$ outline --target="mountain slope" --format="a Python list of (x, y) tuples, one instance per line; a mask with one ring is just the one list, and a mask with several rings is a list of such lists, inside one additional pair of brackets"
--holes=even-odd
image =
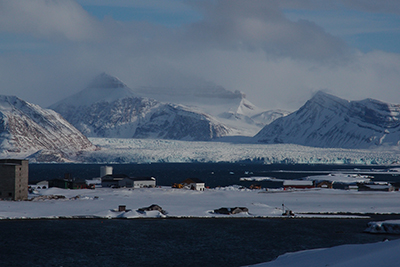
[[(238, 91), (233, 92), (222, 87), (211, 83), (204, 83), (194, 87), (177, 88), (157, 87), (141, 87), (135, 88), (135, 92), (144, 97), (149, 97), (160, 101), (181, 104), (188, 106), (194, 107), (216, 118), (226, 125), (237, 130), (237, 135), (254, 136), (263, 127), (274, 119), (288, 114), (288, 112), (274, 111), (267, 111), (256, 106), (246, 99), (246, 95), (242, 92)], [(266, 114), (275, 114), (271, 116)]]
[(22, 100), (14, 96), (0, 96), (0, 152), (2, 156), (13, 155), (28, 155), (36, 152), (35, 157), (42, 161), (62, 160), (71, 156), (75, 155), (81, 151), (95, 150), (96, 147), (83, 135), (75, 128), (54, 111), (44, 109), (38, 106)]
[(389, 104), (377, 100), (369, 99), (358, 101), (348, 101), (319, 91), (316, 95), (297, 111), (287, 116), (278, 119), (263, 128), (254, 138), (257, 142), (266, 143), (291, 143), (309, 146), (322, 147), (361, 148), (367, 148), (384, 145), (399, 145), (400, 137), (400, 105)]
[(251, 119), (252, 119), (261, 125), (264, 126), (268, 124), (281, 117), (284, 117), (291, 113), (288, 111), (278, 109), (276, 110), (270, 110), (259, 113), (252, 116), (251, 115)]
[(161, 103), (155, 100), (142, 97), (136, 97), (134, 92), (116, 78), (107, 74), (103, 74), (96, 78), (94, 83), (78, 93), (49, 107), (58, 112), (67, 120), (88, 137), (138, 138), (157, 138), (183, 140), (195, 140), (202, 141), (214, 139), (218, 137), (234, 133), (234, 130), (222, 124), (210, 116), (195, 109), (179, 105)]
[(133, 91), (125, 84), (117, 78), (105, 73), (102, 73), (95, 78), (85, 89), (50, 106), (49, 108), (64, 106), (66, 107), (71, 106), (89, 106), (99, 101), (104, 102), (110, 102), (127, 97), (134, 97), (135, 95)]

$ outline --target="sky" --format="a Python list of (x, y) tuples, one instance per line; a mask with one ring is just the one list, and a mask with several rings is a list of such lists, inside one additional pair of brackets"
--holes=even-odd
[(295, 110), (305, 103), (316, 92), (321, 90), (349, 100), (372, 98), (392, 103), (400, 103), (400, 0), (330, 0), (326, 1), (312, 0), (88, 0), (0, 0), (0, 94), (15, 95), (27, 101), (46, 107), (82, 89), (98, 74), (105, 72), (118, 77), (133, 89), (143, 86), (163, 87), (171, 91), (175, 88), (201, 88), (211, 83), (233, 91), (238, 90), (244, 92), (248, 100), (262, 108)]

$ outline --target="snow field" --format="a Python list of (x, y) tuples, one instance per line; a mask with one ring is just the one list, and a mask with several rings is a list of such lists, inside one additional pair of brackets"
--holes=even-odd
[(317, 249), (284, 254), (280, 256), (275, 260), (270, 262), (253, 265), (259, 267), (282, 267), (286, 266), (307, 267), (313, 266), (350, 267), (360, 266), (367, 267), (390, 267), (399, 266), (400, 258), (400, 239), (396, 240), (376, 243), (359, 245), (344, 245), (331, 248)]
[[(63, 195), (66, 199), (47, 199), (43, 200), (14, 202), (10, 201), (0, 201), (0, 219), (47, 218), (76, 217), (116, 218), (123, 217), (127, 218), (158, 217), (163, 216), (158, 212), (136, 213), (137, 209), (155, 204), (159, 205), (168, 212), (167, 217), (177, 218), (182, 217), (199, 217), (203, 218), (220, 217), (281, 217), (282, 203), (300, 217), (318, 217), (322, 215), (300, 214), (304, 213), (354, 213), (358, 214), (371, 213), (400, 213), (400, 192), (365, 192), (325, 189), (315, 189), (303, 191), (282, 191), (242, 190), (235, 186), (222, 188), (210, 189), (203, 191), (196, 191), (180, 189), (173, 189), (168, 187), (139, 189), (122, 189), (99, 188), (92, 190), (72, 190), (53, 188), (40, 191), (40, 195)], [(250, 212), (234, 215), (223, 215), (215, 214), (211, 211), (223, 207), (247, 207)], [(111, 210), (118, 209), (118, 205), (125, 205), (129, 212), (116, 212)]]

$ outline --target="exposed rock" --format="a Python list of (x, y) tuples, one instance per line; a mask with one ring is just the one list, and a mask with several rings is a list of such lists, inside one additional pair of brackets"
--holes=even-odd
[(161, 214), (166, 215), (167, 213), (166, 211), (162, 209), (159, 205), (155, 204), (153, 204), (148, 207), (139, 208), (138, 211), (139, 212), (143, 213), (147, 211), (159, 211)]
[(33, 161), (51, 161), (62, 162), (74, 157), (82, 151), (94, 151), (96, 148), (85, 136), (53, 110), (48, 110), (22, 100), (14, 96), (0, 96), (0, 151), (4, 156), (11, 155), (33, 155), (29, 158)]
[(241, 213), (246, 213), (248, 212), (248, 208), (244, 207), (238, 207), (230, 208), (222, 207), (222, 208), (214, 210), (214, 213), (218, 214), (231, 215)]

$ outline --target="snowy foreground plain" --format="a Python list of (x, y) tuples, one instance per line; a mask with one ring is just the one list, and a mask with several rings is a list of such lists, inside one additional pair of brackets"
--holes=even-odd
[(133, 163), (178, 162), (255, 162), (269, 164), (277, 163), (286, 164), (332, 164), (387, 165), (400, 164), (400, 151), (398, 147), (393, 147), (377, 148), (372, 150), (329, 148), (322, 148), (308, 147), (290, 144), (238, 144), (226, 142), (194, 142), (167, 140), (145, 139), (89, 138), (92, 143), (100, 147), (100, 150), (92, 152), (86, 152), (80, 155), (77, 161), (84, 162), (107, 163)]
[[(353, 215), (340, 215), (336, 213), (350, 213), (360, 215), (371, 213), (383, 214), (400, 213), (400, 192), (374, 192), (325, 189), (314, 189), (294, 191), (274, 190), (269, 191), (259, 190), (239, 189), (237, 185), (221, 188), (209, 189), (198, 191), (165, 187), (136, 189), (124, 188), (104, 188), (72, 190), (55, 188), (45, 189), (30, 195), (31, 201), (0, 201), (0, 219), (49, 218), (74, 217), (113, 218), (147, 218), (162, 217), (181, 218), (200, 217), (204, 218), (219, 217), (282, 217), (282, 204), (295, 213), (297, 217), (344, 217)], [(233, 215), (225, 215), (215, 214), (213, 211), (222, 207), (247, 207), (250, 212)], [(137, 209), (150, 206), (156, 204), (162, 207), (168, 214), (164, 215), (157, 211), (139, 213)], [(119, 205), (126, 205), (128, 212), (115, 212)], [(49, 199), (45, 196), (65, 196), (61, 199)]]

